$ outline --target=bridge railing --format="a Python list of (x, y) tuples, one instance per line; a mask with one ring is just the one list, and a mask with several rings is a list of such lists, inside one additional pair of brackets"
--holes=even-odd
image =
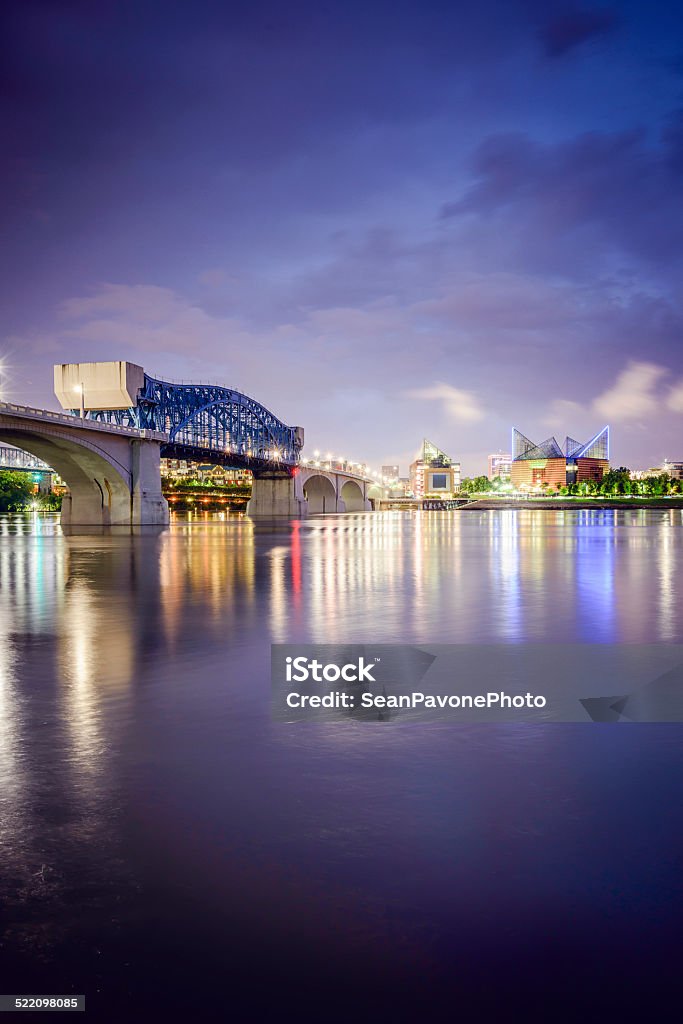
[(393, 481), (370, 468), (367, 464), (332, 456), (321, 457), (319, 452), (315, 452), (313, 457), (302, 457), (300, 461), (302, 468), (309, 469), (319, 469), (325, 472), (336, 472), (357, 478), (380, 487), (389, 487)]
[(142, 438), (158, 440), (166, 439), (166, 434), (154, 430), (120, 425), (104, 421), (85, 418), (81, 419), (76, 412), (68, 412), (62, 413), (4, 402), (0, 402), (0, 414), (5, 414), (53, 422), (59, 422), (67, 424), (71, 427), (77, 426), (86, 430), (103, 431), (129, 435), (133, 434)]

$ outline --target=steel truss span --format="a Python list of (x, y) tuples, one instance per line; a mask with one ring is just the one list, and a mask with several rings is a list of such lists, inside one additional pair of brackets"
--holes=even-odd
[(224, 463), (253, 470), (281, 469), (290, 473), (298, 463), (303, 440), (300, 431), (283, 423), (256, 400), (228, 388), (210, 385), (173, 384), (144, 374), (144, 386), (138, 394), (136, 406), (127, 409), (88, 411), (87, 418), (121, 425), (153, 430), (168, 434), (169, 442), (162, 446), (161, 455), (165, 457)]

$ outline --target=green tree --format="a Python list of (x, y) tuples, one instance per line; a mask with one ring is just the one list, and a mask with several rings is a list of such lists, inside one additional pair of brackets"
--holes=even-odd
[(629, 468), (624, 467), (619, 467), (618, 469), (610, 468), (604, 475), (599, 486), (599, 492), (604, 495), (629, 494), (633, 491)]
[(51, 492), (47, 493), (43, 493), (33, 496), (39, 511), (60, 511), (62, 506), (62, 496)]
[(660, 474), (646, 476), (642, 482), (643, 488), (643, 493), (653, 496), (659, 496), (667, 494), (671, 492), (671, 487), (672, 481), (668, 474), (664, 473)]
[(14, 512), (26, 508), (31, 502), (33, 498), (33, 483), (28, 474), (9, 471), (0, 471), (0, 513)]

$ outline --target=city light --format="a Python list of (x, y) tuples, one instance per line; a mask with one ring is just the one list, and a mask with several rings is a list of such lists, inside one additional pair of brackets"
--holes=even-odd
[(85, 399), (84, 386), (82, 383), (74, 386), (73, 391), (80, 395), (80, 418), (83, 419), (85, 418)]

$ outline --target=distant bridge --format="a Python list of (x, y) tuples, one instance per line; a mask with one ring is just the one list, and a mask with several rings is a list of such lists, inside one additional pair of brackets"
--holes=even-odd
[(40, 459), (28, 452), (20, 449), (0, 444), (0, 469), (21, 472), (28, 472), (46, 474), (54, 473), (53, 469)]

